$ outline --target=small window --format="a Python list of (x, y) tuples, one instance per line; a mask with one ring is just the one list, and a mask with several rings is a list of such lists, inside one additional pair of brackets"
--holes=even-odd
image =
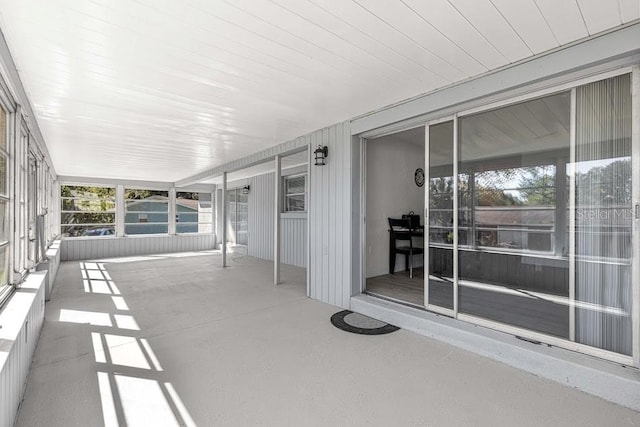
[(168, 191), (160, 191), (144, 189), (137, 189), (125, 188), (125, 235), (153, 234), (168, 234)]
[(185, 192), (176, 192), (176, 233), (213, 233), (213, 202), (211, 193)]
[(302, 212), (306, 211), (306, 175), (297, 175), (299, 176), (284, 177), (284, 212)]
[(113, 235), (115, 228), (115, 187), (98, 187), (61, 185), (61, 227), (62, 235), (66, 237), (97, 236)]

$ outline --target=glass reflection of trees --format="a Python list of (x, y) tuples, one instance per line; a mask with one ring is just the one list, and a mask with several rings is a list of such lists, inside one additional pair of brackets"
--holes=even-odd
[[(459, 174), (459, 225), (461, 245), (529, 250), (547, 252), (552, 251), (556, 209), (556, 164), (516, 167), (491, 170), (474, 171), (470, 170)], [(588, 239), (588, 234), (595, 232), (585, 227), (599, 227), (597, 234), (607, 233), (610, 237), (609, 252), (620, 254), (619, 248), (624, 248), (623, 252), (630, 249), (631, 191), (631, 158), (624, 158), (582, 162), (577, 165), (575, 173), (576, 189), (576, 230), (578, 238)], [(449, 176), (431, 177), (429, 190), (430, 222), (430, 243), (453, 244), (453, 177)], [(593, 253), (582, 255), (605, 256), (606, 251), (602, 245), (584, 245), (593, 248)], [(562, 210), (562, 214), (568, 216), (568, 211)], [(629, 256), (621, 252), (621, 258)]]
[[(547, 165), (516, 167), (475, 171), (471, 169), (459, 174), (459, 244), (471, 246), (498, 247), (509, 249), (525, 249), (541, 251), (551, 251), (556, 199), (555, 176), (557, 167), (551, 163)], [(437, 243), (453, 243), (453, 177), (447, 176), (430, 178), (430, 241)]]
[(429, 224), (430, 228), (429, 235), (429, 241), (433, 243), (442, 243), (453, 244), (453, 190), (454, 184), (452, 175), (443, 177), (437, 177), (429, 179)]
[(580, 256), (627, 259), (631, 257), (632, 196), (631, 167), (631, 157), (580, 162), (576, 166), (576, 235), (577, 245)]

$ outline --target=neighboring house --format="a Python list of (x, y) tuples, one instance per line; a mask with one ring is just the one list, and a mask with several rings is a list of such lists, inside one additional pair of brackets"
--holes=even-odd
[[(125, 216), (125, 234), (164, 234), (168, 232), (168, 197), (155, 195), (141, 200), (128, 201), (127, 206), (127, 212)], [(194, 233), (198, 232), (199, 200), (179, 199), (176, 202), (176, 231), (179, 233)]]

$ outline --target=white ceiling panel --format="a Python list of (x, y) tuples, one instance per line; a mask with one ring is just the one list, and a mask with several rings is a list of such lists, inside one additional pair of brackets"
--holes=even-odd
[[(389, 67), (377, 58), (367, 54), (363, 51), (337, 37), (331, 33), (314, 25), (301, 17), (267, 0), (237, 0), (233, 2), (233, 7), (242, 11), (243, 15), (239, 21), (250, 21), (253, 30), (267, 36), (275, 31), (279, 35), (278, 39), (290, 46), (294, 46), (302, 52), (307, 52), (326, 64), (339, 63), (354, 76), (361, 75), (365, 72), (389, 84), (393, 87), (398, 87), (400, 75), (394, 68)], [(217, 2), (205, 2), (200, 10), (213, 9), (210, 13), (215, 16), (220, 12), (219, 6), (223, 6)]]
[(421, 18), (428, 22), (446, 37), (475, 59), (487, 69), (493, 69), (501, 66), (509, 60), (503, 55), (476, 29), (446, 0), (433, 0), (426, 2), (419, 0), (402, 0), (404, 4), (411, 8), (415, 13), (420, 14)]
[(489, 0), (448, 0), (479, 32), (483, 34), (489, 42), (511, 62), (517, 61), (532, 55), (533, 53), (513, 29), (512, 27)]
[(620, 14), (622, 22), (625, 23), (638, 19), (640, 19), (640, 0), (619, 0)]
[(325, 30), (339, 38), (342, 43), (348, 43), (364, 51), (390, 66), (404, 73), (404, 78), (421, 82), (434, 79), (438, 77), (427, 69), (416, 62), (410, 57), (403, 56), (396, 51), (379, 42), (374, 38), (365, 33), (360, 31), (346, 21), (315, 4), (308, 1), (294, 0), (272, 0), (278, 5), (300, 16), (306, 16), (308, 24)]
[(404, 3), (392, 1), (388, 2), (381, 2), (377, 0), (354, 0), (359, 5), (424, 49), (436, 55), (464, 77), (481, 73), (487, 70), (482, 64), (446, 37), (418, 14)]
[(560, 44), (565, 44), (578, 39), (588, 36), (588, 32), (580, 10), (575, 0), (534, 0), (554, 34)]
[(488, 71), (639, 18), (640, 8), (637, 0), (433, 0), (203, 0), (0, 0), (0, 24), (17, 66), (58, 173), (62, 175), (157, 181), (178, 181), (309, 132)]
[(594, 34), (616, 26), (622, 23), (621, 19), (619, 3), (599, 0), (577, 0), (580, 9), (590, 34)]
[(558, 41), (533, 0), (492, 0), (492, 2), (502, 15), (511, 25), (532, 52), (537, 54), (556, 47), (559, 45)]
[(440, 57), (411, 40), (391, 26), (383, 21), (376, 15), (363, 8), (359, 5), (351, 1), (337, 0), (308, 0), (341, 17), (359, 30), (383, 44), (395, 50), (400, 54), (413, 60), (437, 76), (437, 81), (441, 81), (434, 88), (453, 82), (458, 78), (463, 78), (463, 73), (458, 71)]

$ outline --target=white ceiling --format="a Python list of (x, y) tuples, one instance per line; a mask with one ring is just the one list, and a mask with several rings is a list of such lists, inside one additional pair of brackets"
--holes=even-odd
[(59, 175), (166, 181), (176, 181), (326, 126), (488, 71), (640, 18), (639, 0), (231, 0), (0, 0), (0, 22)]

